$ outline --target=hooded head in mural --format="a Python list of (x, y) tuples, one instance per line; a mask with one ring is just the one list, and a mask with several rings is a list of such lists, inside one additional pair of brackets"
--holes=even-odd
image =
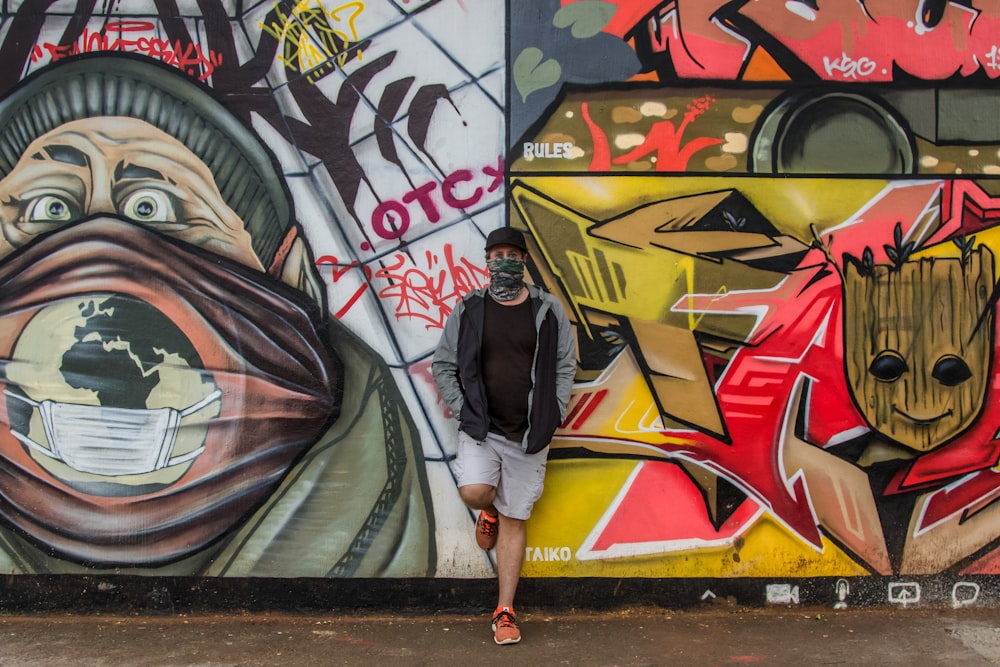
[(177, 559), (218, 539), (270, 495), (295, 462), (339, 416), (342, 394), (341, 360), (328, 343), (323, 295), (279, 170), (254, 135), (199, 86), (171, 69), (146, 60), (103, 56), (65, 61), (33, 75), (0, 103), (0, 375), (0, 469), (6, 481), (0, 489), (0, 518), (45, 550), (84, 563), (152, 564)]

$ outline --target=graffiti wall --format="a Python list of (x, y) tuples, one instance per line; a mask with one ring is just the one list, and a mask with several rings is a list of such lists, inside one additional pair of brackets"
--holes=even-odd
[(890, 580), (886, 600), (915, 602), (927, 575), (962, 586), (962, 603), (979, 600), (981, 576), (1000, 573), (1000, 412), (995, 364), (1000, 238), (1000, 6), (981, 0), (778, 1), (588, 0), (400, 0), (80, 4), (28, 1), (3, 5), (0, 29), (0, 572), (10, 574), (114, 573), (238, 577), (493, 577), (494, 559), (477, 548), (452, 470), (458, 431), (430, 376), (431, 355), (448, 315), (464, 294), (489, 282), (482, 245), (490, 230), (508, 224), (530, 232), (530, 278), (562, 300), (578, 339), (578, 369), (569, 411), (552, 444), (545, 492), (528, 525), (525, 577), (766, 578), (768, 600), (792, 601), (803, 578), (831, 578), (829, 598), (846, 602), (857, 579)]
[(997, 573), (998, 420), (996, 413), (997, 206), (1000, 141), (996, 5), (980, 2), (698, 2), (612, 2), (516, 3), (510, 16), (509, 220), (533, 233), (537, 279), (561, 296), (577, 327), (581, 359), (570, 413), (554, 445), (547, 490), (530, 530), (526, 569), (538, 575), (777, 578), (765, 588), (768, 601), (797, 601), (797, 577), (831, 577), (825, 599), (846, 605), (854, 576), (888, 582), (877, 599), (905, 604), (921, 599), (920, 575), (933, 575), (958, 606), (985, 596), (975, 576)]
[(0, 121), (2, 140), (2, 406), (0, 410), (0, 569), (9, 573), (123, 573), (244, 577), (430, 577), (442, 571), (488, 574), (489, 562), (467, 545), (450, 468), (446, 421), (425, 379), (426, 359), (447, 313), (460, 295), (483, 282), (482, 239), (503, 220), (503, 11), (479, 1), (376, 3), (133, 3), (102, 6), (28, 2), (10, 6), (3, 16)]

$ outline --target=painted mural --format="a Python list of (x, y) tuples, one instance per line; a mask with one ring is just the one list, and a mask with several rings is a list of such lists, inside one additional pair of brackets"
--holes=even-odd
[(365, 2), (139, 2), (100, 6), (30, 1), (5, 5), (0, 22), (0, 573), (104, 573), (246, 577), (491, 577), (493, 558), (477, 548), (450, 469), (458, 433), (430, 377), (430, 356), (448, 314), (463, 294), (488, 282), (482, 244), (488, 231), (507, 223), (531, 232), (531, 278), (561, 298), (577, 330), (580, 359), (570, 412), (554, 439), (545, 492), (529, 524), (524, 573), (530, 577), (767, 578), (769, 601), (794, 601), (798, 578), (832, 577), (830, 597), (846, 604), (852, 578), (891, 578), (890, 601), (914, 602), (921, 588), (907, 576), (940, 575), (955, 581), (998, 573), (1000, 437), (996, 368), (1000, 189), (1000, 8), (980, 0), (749, 1), (619, 0), (373, 0)]
[[(445, 120), (433, 118), (439, 104), (451, 111), (447, 123), (480, 107), (494, 110), (488, 129), (498, 137), (500, 106), (477, 82), (455, 83), (470, 72), (452, 66), (442, 46), (438, 58), (451, 66), (427, 76), (391, 69), (403, 49), (431, 50), (419, 26), (457, 13), (450, 30), (475, 15), (436, 2), (403, 10), (394, 6), (262, 4), (242, 17), (224, 3), (203, 5), (188, 16), (154, 4), (90, 15), (29, 2), (5, 17), (5, 91), (0, 102), (2, 164), (3, 381), (0, 506), (0, 567), (11, 573), (114, 572), (235, 576), (433, 576), (439, 549), (425, 446), (434, 446), (415, 419), (421, 403), (404, 393), (403, 334), (375, 315), (372, 297), (346, 274), (369, 275), (372, 257), (384, 276), (399, 268), (402, 257), (425, 257), (402, 241), (427, 233), (428, 221), (408, 225), (393, 215), (412, 201), (430, 216), (430, 188), (444, 182), (442, 226), (472, 219), (465, 209), (497, 207), (484, 193), (501, 186), (496, 150), (487, 160), (437, 149)], [(497, 48), (477, 74), (501, 68)], [(383, 35), (377, 47), (359, 29)], [(459, 252), (455, 273), (467, 266)]]
[(996, 574), (1000, 527), (996, 513), (999, 421), (995, 415), (997, 203), (1000, 148), (997, 120), (997, 8), (993, 3), (900, 1), (819, 3), (808, 0), (733, 2), (554, 1), (512, 4), (508, 142), (510, 222), (533, 233), (536, 280), (561, 296), (578, 329), (580, 364), (570, 413), (555, 440), (546, 491), (530, 527), (525, 570), (540, 576), (772, 577), (792, 582), (766, 586), (769, 602), (797, 602), (797, 577), (832, 577), (828, 598), (847, 605), (852, 577), (887, 577), (883, 600), (905, 605), (921, 599), (920, 575), (940, 575), (958, 607), (980, 597), (975, 575)]

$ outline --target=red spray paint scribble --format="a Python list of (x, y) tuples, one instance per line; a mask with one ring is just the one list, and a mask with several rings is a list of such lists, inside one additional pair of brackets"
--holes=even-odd
[(126, 33), (153, 32), (155, 24), (145, 21), (129, 20), (108, 23), (101, 31), (95, 32), (85, 29), (79, 39), (69, 44), (54, 44), (46, 42), (33, 48), (31, 61), (38, 62), (46, 55), (54, 62), (70, 56), (99, 51), (112, 51), (138, 53), (158, 59), (202, 81), (209, 79), (216, 68), (222, 65), (222, 55), (213, 51), (205, 54), (198, 44), (185, 44), (143, 35), (133, 35), (126, 38)]
[(322, 255), (315, 262), (318, 269), (324, 266), (331, 266), (331, 281), (335, 284), (348, 272), (355, 269), (363, 271), (365, 280), (354, 292), (351, 296), (347, 298), (333, 314), (334, 318), (340, 319), (348, 312), (367, 290), (372, 276), (371, 267), (363, 266), (356, 259), (346, 265), (341, 265), (337, 257), (332, 255)]
[(411, 364), (407, 368), (407, 372), (412, 376), (418, 379), (420, 385), (433, 388), (432, 394), (436, 405), (440, 407), (441, 413), (445, 419), (452, 419), (454, 415), (449, 407), (441, 397), (436, 388), (432, 370), (433, 358), (429, 357)]
[(465, 258), (457, 260), (449, 243), (444, 246), (444, 264), (435, 270), (442, 261), (437, 254), (427, 251), (424, 256), (426, 269), (408, 266), (408, 258), (401, 253), (396, 255), (391, 265), (377, 271), (374, 277), (385, 280), (390, 284), (377, 293), (382, 300), (394, 300), (396, 304), (393, 312), (397, 319), (410, 318), (426, 321), (426, 329), (443, 329), (445, 321), (456, 303), (467, 293), (486, 284), (489, 270), (477, 266)]
[[(362, 271), (364, 280), (346, 300), (342, 301), (332, 314), (338, 319), (344, 317), (368, 289), (376, 289), (379, 299), (393, 303), (392, 311), (397, 320), (406, 318), (425, 321), (427, 329), (442, 329), (455, 304), (467, 293), (488, 283), (488, 269), (476, 265), (466, 258), (456, 258), (451, 244), (445, 244), (441, 255), (431, 251), (424, 252), (422, 267), (415, 266), (410, 258), (402, 252), (394, 254), (385, 267), (373, 270), (370, 265), (362, 265), (356, 260), (344, 265), (334, 255), (323, 255), (316, 260), (317, 267), (331, 267), (331, 282), (335, 284), (351, 271)], [(375, 286), (382, 281), (388, 283), (383, 287)]]

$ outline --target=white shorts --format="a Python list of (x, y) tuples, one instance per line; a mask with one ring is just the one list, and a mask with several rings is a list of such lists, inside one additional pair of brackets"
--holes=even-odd
[(477, 484), (485, 484), (496, 488), (495, 508), (502, 514), (510, 518), (525, 520), (529, 518), (534, 504), (542, 494), (549, 447), (534, 454), (525, 454), (520, 444), (490, 432), (485, 441), (479, 444), (464, 432), (459, 430), (459, 443), (454, 468), (459, 487)]

